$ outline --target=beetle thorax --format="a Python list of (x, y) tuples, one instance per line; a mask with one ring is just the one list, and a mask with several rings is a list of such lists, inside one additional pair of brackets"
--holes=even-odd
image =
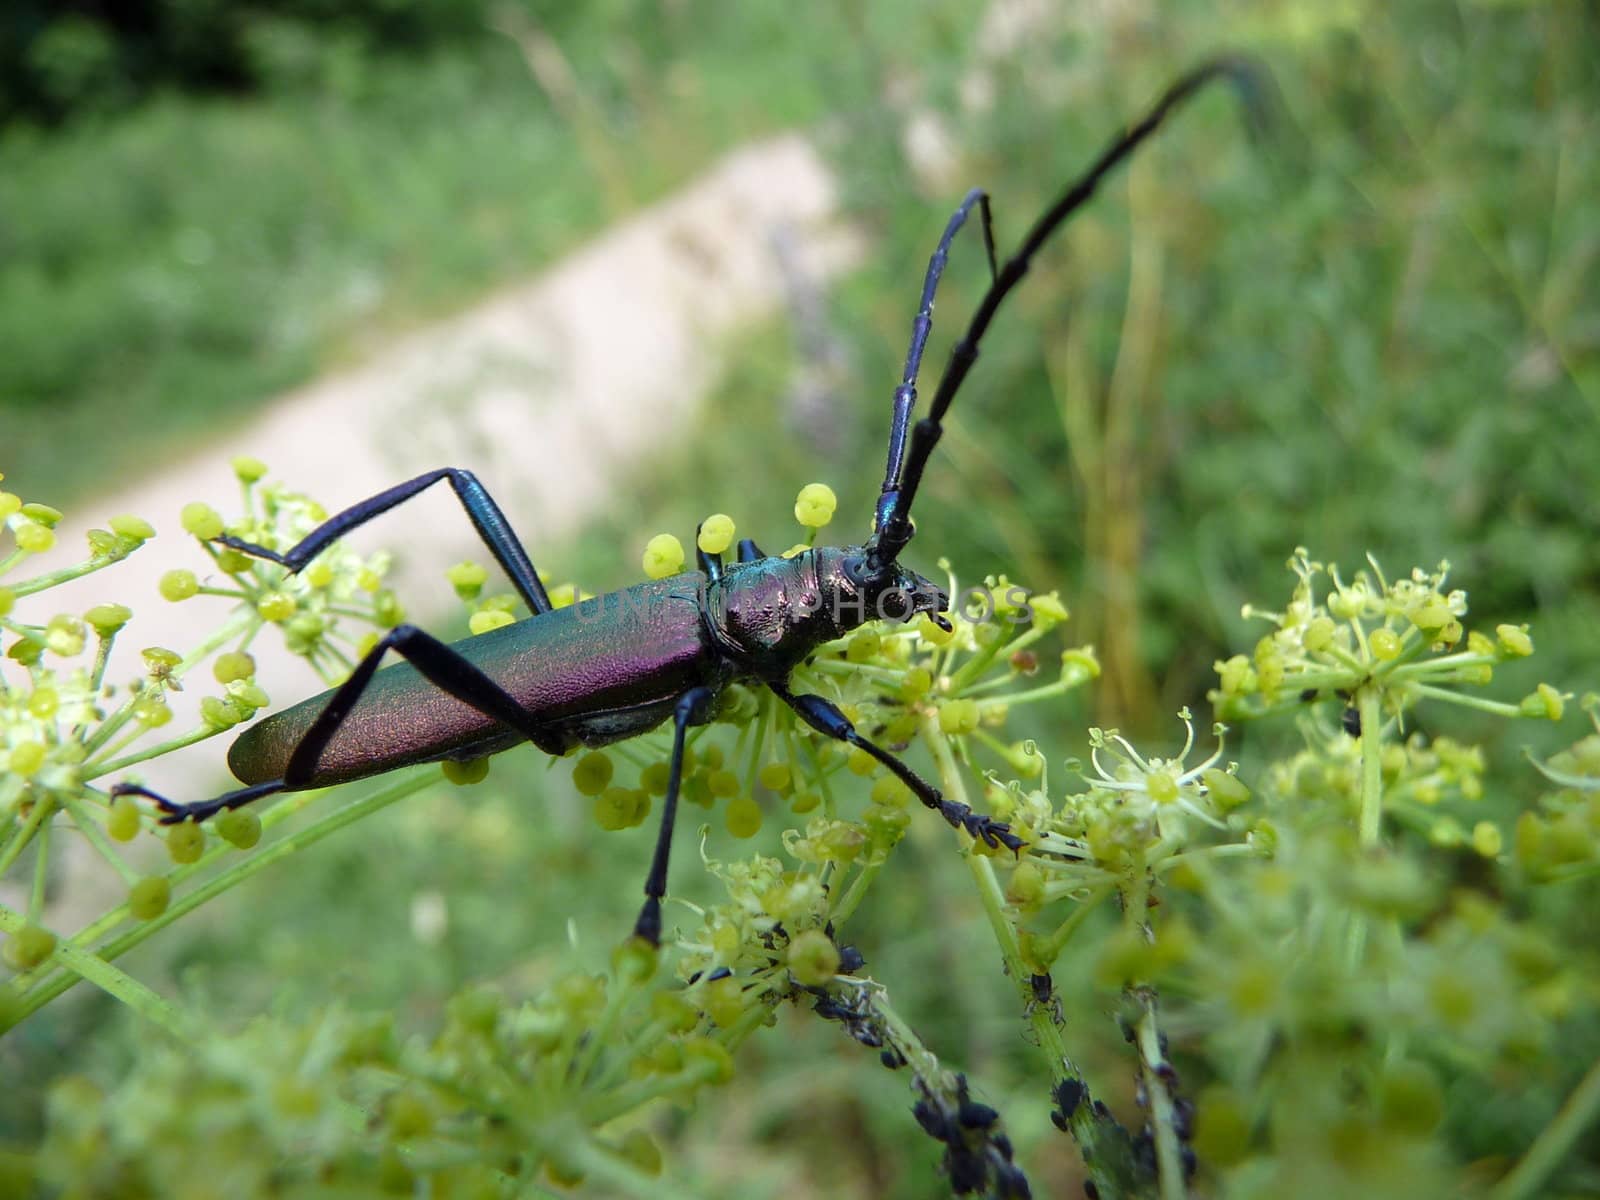
[(729, 567), (717, 589), (711, 615), (723, 637), (758, 671), (786, 672), (823, 644), (876, 619), (906, 620), (916, 613), (943, 611), (946, 601), (943, 591), (915, 574), (898, 568), (886, 579), (863, 578), (860, 569), (864, 553), (861, 547), (822, 547), (805, 551), (792, 558), (769, 558)]

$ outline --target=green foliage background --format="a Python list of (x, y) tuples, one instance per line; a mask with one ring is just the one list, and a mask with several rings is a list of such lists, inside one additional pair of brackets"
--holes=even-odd
[[(1278, 596), (1291, 547), (1350, 564), (1370, 550), (1395, 570), (1448, 557), (1479, 622), (1532, 622), (1543, 679), (1592, 687), (1600, 626), (1594, 533), (1600, 525), (1600, 295), (1592, 285), (1600, 243), (1600, 21), (1584, 3), (1133, 5), (1108, 18), (1063, 16), (994, 63), (976, 42), (980, 5), (817, 5), (788, 10), (685, 2), (493, 9), (473, 5), (343, 6), (336, 29), (319, 5), (150, 5), (143, 39), (114, 31), (96, 11), (15, 6), (1, 63), (11, 117), (0, 135), (0, 444), (8, 487), (61, 506), (190, 449), (285, 386), (550, 259), (751, 135), (797, 123), (821, 130), (873, 246), (868, 266), (829, 297), (829, 331), (847, 362), (826, 428), (795, 423), (786, 403), (797, 352), (783, 327), (751, 333), (699, 427), (575, 546), (533, 549), (542, 568), (601, 590), (631, 581), (643, 536), (728, 510), (759, 540), (781, 540), (795, 486), (825, 476), (863, 519), (877, 485), (885, 415), (926, 257), (961, 187), (979, 182), (994, 194), (1002, 250), (1116, 128), (1184, 67), (1219, 46), (1256, 54), (1277, 78), (1282, 120), (1255, 144), (1220, 93), (1191, 111), (1044, 256), (987, 341), (920, 504), (918, 555), (1061, 589), (1107, 668), (1086, 709), (1037, 731), (1055, 761), (1080, 750), (1087, 720), (1158, 731), (1213, 683), (1212, 661), (1260, 636), (1239, 604)], [(426, 1024), (468, 980), (535, 988), (576, 958), (598, 968), (632, 914), (647, 838), (599, 835), (564, 773), (519, 750), (474, 792), (416, 800), (250, 884), (129, 959), (128, 969), (230, 1020), (269, 1009), (291, 1019), (335, 997)], [(820, 1022), (792, 1020), (783, 1039), (752, 1042), (732, 1088), (708, 1095), (673, 1154), (709, 1196), (783, 1194), (925, 1196), (936, 1153), (906, 1120), (904, 1086)], [(1070, 1149), (1049, 1129), (1013, 1011), (950, 857), (913, 838), (852, 933), (908, 1018), (1006, 1114), (1041, 1195), (1076, 1179)], [(115, 1076), (135, 1057), (142, 1031), (105, 998), (74, 994), (2, 1042), (1, 1140), (23, 1145), (39, 1133), (42, 1084), (69, 1069)], [(1464, 1159), (1507, 1155), (1572, 1082), (1550, 1077), (1543, 1091), (1507, 1098), (1464, 1135)], [(959, 156), (953, 188), (918, 184), (900, 137), (911, 106), (940, 114)], [(539, 20), (574, 63), (577, 96), (542, 94), (504, 31)], [(975, 239), (961, 246), (940, 303), (930, 373), (983, 285)], [(1592, 933), (1593, 887), (1542, 901), (1574, 945)], [(1452, 724), (1515, 773), (1527, 730)], [(441, 942), (419, 945), (407, 917), (418, 896), (444, 896), (452, 919)], [(1118, 1103), (1116, 1045), (1074, 1045)], [(1087, 961), (1057, 968), (1066, 1005), (1093, 1008)], [(1540, 786), (1522, 767), (1523, 788), (1492, 798), (1507, 824)], [(992, 104), (963, 100), (978, 70), (991, 75)], [(1573, 739), (1544, 729), (1543, 752)], [(1594, 1058), (1593, 1028), (1573, 1056)], [(1504, 673), (1515, 695), (1536, 681)]]

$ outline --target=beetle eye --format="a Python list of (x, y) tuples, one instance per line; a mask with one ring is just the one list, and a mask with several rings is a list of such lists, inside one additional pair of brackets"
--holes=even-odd
[(842, 569), (846, 577), (850, 582), (859, 586), (864, 582), (864, 561), (861, 555), (851, 555), (844, 558), (842, 564)]

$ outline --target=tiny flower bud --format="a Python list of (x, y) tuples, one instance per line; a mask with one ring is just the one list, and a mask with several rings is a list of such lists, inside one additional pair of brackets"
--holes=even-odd
[(54, 952), (58, 941), (55, 934), (36, 925), (27, 924), (10, 936), (4, 947), (4, 956), (8, 964), (18, 971), (29, 971), (45, 963)]
[(1491, 822), (1481, 821), (1474, 826), (1472, 833), (1472, 844), (1475, 851), (1484, 858), (1494, 858), (1500, 853), (1503, 846), (1503, 837), (1499, 828)]
[(1501, 624), (1496, 627), (1499, 649), (1503, 657), (1527, 657), (1533, 653), (1534, 647), (1526, 625), (1520, 626)]
[(832, 489), (825, 484), (811, 483), (802, 488), (797, 498), (794, 509), (796, 520), (808, 528), (821, 528), (830, 522), (837, 506), (837, 498)]
[(941, 705), (939, 711), (939, 723), (941, 731), (948, 735), (960, 735), (970, 733), (979, 726), (979, 709), (976, 701), (969, 699), (952, 699)]
[(827, 934), (817, 928), (798, 933), (790, 943), (787, 956), (789, 969), (803, 986), (820, 987), (829, 982), (838, 972), (841, 962), (839, 951)]
[(110, 806), (106, 826), (107, 832), (112, 839), (121, 842), (128, 842), (136, 837), (141, 827), (141, 815), (137, 804), (131, 796), (123, 795), (113, 800)]
[(204, 830), (197, 824), (187, 821), (170, 827), (166, 839), (168, 852), (173, 861), (180, 864), (190, 864), (198, 861), (204, 852), (206, 840)]
[(458, 597), (464, 601), (472, 601), (478, 597), (487, 579), (487, 571), (481, 564), (465, 561), (447, 569), (446, 574)]
[(213, 664), (213, 675), (219, 683), (225, 684), (254, 677), (256, 669), (255, 661), (251, 655), (243, 651), (230, 651), (219, 655)]
[(296, 599), (290, 594), (283, 592), (273, 592), (265, 595), (257, 602), (257, 611), (264, 620), (276, 623), (284, 622), (294, 615), (298, 607)]
[(223, 520), (216, 510), (206, 503), (197, 501), (184, 505), (180, 515), (180, 523), (186, 532), (204, 541), (208, 541), (221, 535), (224, 528)]
[(1332, 643), (1336, 626), (1332, 619), (1326, 616), (1316, 616), (1306, 625), (1303, 637), (1303, 643), (1307, 652), (1318, 653), (1329, 648)]
[(678, 573), (683, 567), (685, 555), (681, 542), (674, 535), (663, 533), (652, 537), (647, 544), (642, 560), (643, 569), (650, 579), (663, 579)]
[(240, 850), (252, 848), (259, 842), (262, 831), (261, 819), (249, 809), (240, 808), (226, 811), (217, 817), (215, 827), (220, 837)]
[(487, 777), (490, 767), (490, 761), (487, 757), (465, 761), (445, 760), (441, 763), (442, 772), (446, 780), (457, 786), (470, 786), (481, 782)]
[(138, 920), (152, 920), (164, 913), (170, 902), (170, 884), (166, 878), (159, 876), (151, 876), (139, 880), (130, 887), (128, 906), (131, 915)]
[(1547, 683), (1541, 683), (1535, 692), (1523, 698), (1519, 705), (1522, 716), (1536, 719), (1561, 720), (1564, 712), (1564, 696)]
[(611, 782), (614, 772), (614, 765), (611, 757), (603, 752), (596, 751), (584, 755), (576, 762), (573, 772), (573, 783), (581, 795), (592, 797), (600, 795)]
[(132, 613), (127, 607), (115, 604), (101, 604), (93, 607), (84, 614), (84, 619), (102, 639), (109, 637), (118, 631), (131, 619)]
[(43, 553), (55, 545), (55, 536), (52, 530), (44, 525), (32, 522), (25, 522), (15, 527), (14, 534), (18, 548), (29, 553)]
[(720, 554), (726, 551), (733, 542), (736, 530), (732, 518), (725, 514), (718, 513), (710, 516), (702, 523), (697, 540), (698, 549), (707, 554)]
[(1367, 637), (1373, 657), (1380, 661), (1391, 661), (1400, 655), (1403, 647), (1401, 637), (1388, 627), (1379, 627), (1372, 630)]
[(139, 517), (131, 515), (121, 515), (111, 518), (108, 524), (114, 533), (124, 538), (141, 543), (155, 536), (156, 531), (150, 523)]
[(725, 825), (729, 833), (736, 838), (748, 838), (753, 836), (760, 830), (762, 823), (762, 813), (760, 807), (751, 796), (736, 796), (730, 800), (725, 813)]
[(469, 631), (474, 635), (478, 635), (514, 624), (516, 619), (510, 613), (496, 609), (485, 609), (473, 614), (469, 619)]
[(233, 459), (231, 464), (237, 478), (243, 483), (250, 484), (258, 481), (265, 476), (268, 470), (267, 465), (259, 459), (249, 456), (238, 456)]

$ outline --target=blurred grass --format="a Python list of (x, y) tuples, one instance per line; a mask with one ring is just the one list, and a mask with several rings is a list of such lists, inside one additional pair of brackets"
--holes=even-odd
[[(821, 412), (794, 404), (796, 350), (785, 328), (743, 336), (692, 448), (638, 475), (578, 546), (533, 549), (544, 570), (603, 589), (633, 581), (643, 537), (725, 510), (771, 551), (788, 543), (798, 485), (825, 477), (841, 494), (836, 541), (861, 536), (879, 479), (886, 414), (927, 254), (962, 188), (980, 182), (994, 193), (1003, 249), (1120, 124), (1221, 38), (1258, 54), (1278, 78), (1285, 118), (1273, 140), (1253, 147), (1222, 92), (1189, 111), (1040, 261), (988, 339), (919, 503), (916, 567), (948, 554), (968, 580), (1001, 569), (1033, 587), (1060, 587), (1076, 612), (1068, 637), (1099, 642), (1109, 668), (1094, 718), (1172, 735), (1171, 710), (1200, 698), (1215, 658), (1259, 637), (1238, 606), (1282, 598), (1294, 544), (1353, 569), (1371, 549), (1392, 574), (1448, 556), (1478, 618), (1534, 622), (1541, 677), (1576, 691), (1592, 684), (1600, 631), (1595, 532), (1600, 526), (1600, 297), (1590, 283), (1600, 249), (1600, 83), (1593, 7), (1428, 3), (1399, 7), (1294, 3), (1224, 6), (1225, 20), (1169, 3), (1047, 23), (994, 65), (973, 44), (974, 6), (805, 7), (778, 16), (666, 4), (647, 44), (610, 21), (570, 48), (589, 99), (563, 115), (539, 95), (510, 43), (364, 80), (356, 93), (202, 105), (176, 100), (55, 139), (9, 139), (0, 149), (0, 386), (8, 471), (30, 495), (69, 497), (160, 461), (320, 366), (532, 268), (756, 131), (825, 119), (852, 210), (876, 238), (868, 266), (828, 300), (828, 331), (848, 366)], [(578, 960), (598, 964), (633, 913), (650, 839), (599, 834), (564, 777), (521, 750), (473, 794), (420, 799), (227, 898), (189, 939), (165, 938), (131, 966), (228, 1016), (347, 998), (427, 1023), (463, 981), (494, 977), (516, 990)], [(711, 1196), (795, 1194), (925, 1197), (936, 1155), (909, 1120), (903, 1083), (833, 1029), (786, 1012), (782, 1038), (756, 1038), (733, 1085), (684, 1124), (683, 1171)], [(959, 863), (913, 847), (878, 887), (850, 934), (933, 1047), (972, 1074), (1007, 1117), (1038, 1194), (1067, 1194), (1074, 1178), (1066, 1142), (1053, 1133)], [(7, 1067), (125, 1058), (129, 1029), (92, 1000), (47, 1009), (3, 1049)], [(975, 239), (962, 243), (941, 298), (923, 393), (982, 284)], [(937, 113), (956, 152), (952, 181), (918, 182), (900, 140), (909, 107)], [(425, 894), (443, 897), (451, 917), (442, 941), (419, 943), (407, 914)], [(1087, 712), (1042, 730), (1055, 758), (1076, 746)], [(1120, 1049), (1069, 1027), (1091, 1076)], [(680, 838), (674, 893), (702, 887), (688, 836)], [(19, 1088), (6, 1104), (11, 1133), (32, 1124), (38, 1094)], [(1087, 1006), (1087, 964), (1065, 961), (1056, 977)], [(1499, 1126), (1473, 1132), (1462, 1154), (1501, 1152)], [(974, 73), (988, 74), (989, 105), (964, 104)], [(707, 852), (737, 852), (719, 829)]]
[[(739, 8), (705, 24), (686, 13), (652, 22), (659, 42), (635, 42), (612, 10), (598, 8), (536, 73), (529, 61), (554, 44), (513, 8), (475, 44), (418, 61), (364, 61), (331, 49), (308, 86), (234, 101), (170, 96), (126, 114), (45, 132), (14, 126), (0, 137), (0, 415), (12, 484), (58, 506), (154, 469), (219, 434), (273, 395), (409, 325), (460, 307), (495, 285), (518, 278), (691, 176), (720, 152), (762, 133), (820, 118), (835, 100), (816, 75), (811, 41), (775, 41), (776, 18)], [(825, 42), (833, 23), (825, 12), (811, 19), (813, 35)]]

